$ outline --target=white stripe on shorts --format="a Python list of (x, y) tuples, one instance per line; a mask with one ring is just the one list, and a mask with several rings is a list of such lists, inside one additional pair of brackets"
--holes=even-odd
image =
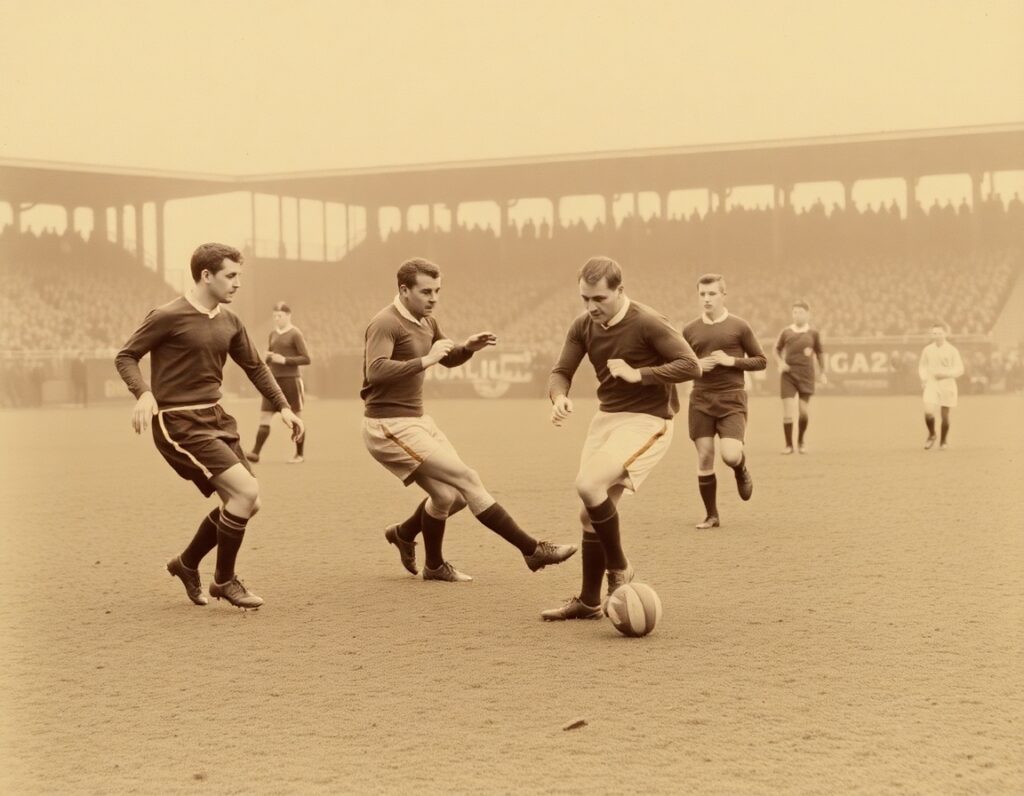
[(167, 429), (163, 416), (165, 412), (180, 410), (185, 410), (209, 408), (217, 404), (185, 407), (176, 407), (158, 412), (158, 419), (161, 430), (165, 438), (174, 448), (174, 449), (188, 457), (196, 467), (202, 471), (203, 475), (207, 478), (212, 478), (212, 473), (206, 468), (189, 452), (183, 448), (175, 441), (171, 437)]

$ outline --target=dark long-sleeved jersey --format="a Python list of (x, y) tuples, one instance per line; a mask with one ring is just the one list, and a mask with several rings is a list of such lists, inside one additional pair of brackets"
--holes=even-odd
[[(575, 320), (569, 329), (562, 351), (549, 379), (549, 396), (567, 394), (573, 377), (584, 355), (589, 357), (599, 381), (597, 392), (601, 411), (645, 413), (668, 419), (679, 410), (679, 402), (675, 384), (696, 378), (701, 372), (696, 356), (690, 346), (663, 316), (647, 306), (631, 301), (622, 320), (611, 326), (605, 326), (584, 313)], [(612, 376), (607, 365), (608, 359), (621, 359), (641, 373), (641, 383), (630, 383)]]
[[(224, 366), (228, 355), (241, 367), (260, 393), (271, 401), (277, 411), (289, 407), (286, 399), (247, 333), (240, 319), (222, 306), (212, 316), (198, 309), (185, 297), (180, 297), (150, 312), (116, 357), (115, 364), (119, 374), (136, 398), (151, 390), (160, 408), (215, 403), (220, 400)], [(151, 386), (143, 379), (139, 362), (148, 352), (151, 356)]]
[(694, 381), (694, 391), (724, 391), (744, 389), (743, 371), (753, 371), (764, 370), (767, 365), (767, 359), (759, 342), (746, 321), (728, 313), (723, 319), (715, 322), (708, 322), (703, 315), (687, 324), (683, 329), (682, 335), (701, 359), (719, 349), (736, 359), (733, 366), (718, 365)]
[(818, 359), (819, 368), (824, 369), (824, 355), (819, 332), (811, 327), (797, 329), (791, 325), (781, 331), (776, 343), (775, 350), (789, 367), (789, 372), (794, 380), (814, 383), (814, 357)]
[(299, 377), (299, 366), (310, 365), (311, 359), (304, 338), (300, 330), (295, 327), (291, 327), (280, 333), (276, 328), (270, 332), (268, 344), (268, 352), (279, 354), (285, 357), (285, 363), (276, 363), (268, 361), (271, 371), (275, 378)]
[[(434, 317), (427, 317), (419, 324), (403, 317), (393, 303), (380, 311), (370, 322), (365, 333), (364, 366), (364, 379), (360, 394), (365, 404), (364, 416), (374, 418), (397, 417), (419, 417), (423, 415), (423, 391), (424, 371), (420, 359), (428, 354), (434, 342), (445, 337)], [(440, 361), (441, 365), (451, 368), (462, 364), (470, 358), (473, 352), (458, 344)]]

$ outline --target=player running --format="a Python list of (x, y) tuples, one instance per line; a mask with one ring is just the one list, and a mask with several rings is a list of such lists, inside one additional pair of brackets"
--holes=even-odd
[[(304, 387), (299, 371), (299, 366), (310, 365), (311, 359), (302, 332), (291, 323), (291, 309), (285, 302), (279, 302), (274, 305), (272, 317), (275, 328), (270, 333), (266, 360), (276, 381), (281, 388), (293, 413), (297, 416), (301, 416), (304, 400)], [(259, 463), (262, 448), (270, 434), (270, 424), (274, 414), (274, 407), (265, 396), (261, 405), (260, 422), (254, 447), (246, 456), (249, 462)], [(308, 435), (304, 435), (295, 442), (295, 452), (288, 463), (302, 463), (304, 459), (304, 445)]]
[(780, 391), (783, 407), (783, 428), (786, 445), (782, 452), (785, 456), (793, 454), (793, 418), (799, 412), (797, 449), (801, 455), (806, 453), (805, 436), (809, 421), (809, 401), (815, 390), (815, 357), (818, 364), (818, 379), (821, 384), (826, 384), (825, 361), (819, 332), (810, 326), (809, 305), (803, 301), (796, 301), (792, 307), (793, 323), (782, 330), (775, 345), (775, 357), (780, 373)]
[(721, 459), (733, 469), (740, 497), (746, 502), (753, 493), (753, 480), (746, 466), (744, 440), (747, 417), (747, 395), (744, 384), (744, 371), (765, 370), (767, 360), (760, 345), (746, 321), (729, 313), (724, 304), (726, 284), (721, 274), (705, 274), (698, 279), (698, 295), (702, 314), (683, 328), (683, 336), (699, 357), (702, 375), (694, 381), (689, 402), (689, 434), (695, 445), (698, 459), (698, 485), (707, 515), (695, 528), (706, 529), (720, 526), (720, 516), (717, 504), (717, 481), (714, 470), (715, 448), (714, 436), (719, 435)]
[[(137, 434), (148, 428), (153, 417), (153, 438), (159, 452), (181, 477), (192, 481), (206, 498), (216, 491), (222, 503), (203, 520), (187, 549), (167, 563), (167, 570), (183, 582), (188, 598), (197, 605), (206, 605), (198, 570), (202, 558), (217, 547), (216, 568), (208, 593), (243, 608), (258, 608), (264, 601), (245, 587), (234, 571), (236, 558), (249, 522), (260, 507), (259, 486), (240, 447), (236, 421), (219, 405), (225, 360), (229, 354), (292, 430), (293, 439), (300, 439), (304, 431), (301, 419), (295, 415), (238, 317), (220, 305), (231, 303), (240, 285), (242, 256), (238, 249), (210, 242), (195, 249), (190, 266), (195, 285), (190, 293), (151, 311), (115, 358), (117, 370), (137, 401), (132, 414), (132, 426)], [(144, 380), (138, 363), (148, 352), (151, 356), (152, 386)]]

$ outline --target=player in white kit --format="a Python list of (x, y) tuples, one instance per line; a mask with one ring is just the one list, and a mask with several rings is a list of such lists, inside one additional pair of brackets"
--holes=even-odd
[(919, 364), (919, 375), (922, 382), (925, 419), (928, 435), (925, 445), (926, 450), (931, 449), (936, 441), (935, 426), (936, 409), (941, 409), (940, 450), (946, 450), (950, 419), (950, 409), (957, 406), (958, 392), (956, 379), (963, 375), (964, 367), (959, 351), (946, 340), (947, 331), (943, 324), (935, 323), (930, 330), (931, 342), (923, 349)]

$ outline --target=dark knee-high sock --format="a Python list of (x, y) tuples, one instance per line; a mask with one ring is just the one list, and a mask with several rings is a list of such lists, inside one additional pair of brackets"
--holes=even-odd
[(476, 515), (477, 520), (521, 551), (525, 555), (531, 555), (536, 549), (537, 541), (518, 526), (514, 520), (504, 509), (500, 504), (496, 502), (486, 509)]
[(799, 417), (798, 425), (798, 444), (803, 445), (805, 435), (809, 422), (809, 418), (806, 414)]
[(792, 436), (793, 432), (793, 423), (790, 421), (785, 421), (783, 424), (785, 440), (786, 447), (793, 447), (793, 440)]
[(717, 491), (717, 479), (715, 473), (705, 475), (698, 475), (698, 481), (699, 491), (706, 510), (706, 516), (711, 517), (717, 517), (718, 513), (716, 497)]
[(304, 447), (306, 440), (308, 436), (308, 433), (304, 433), (304, 435), (295, 443), (296, 447), (296, 456), (304, 456)]
[(943, 412), (941, 419), (940, 429), (941, 435), (940, 440), (940, 444), (946, 443), (950, 426), (949, 413)]
[(435, 570), (444, 563), (442, 545), (446, 522), (446, 518), (442, 519), (434, 517), (423, 508), (421, 515), (422, 519), (422, 531), (425, 554), (425, 566)]
[(218, 544), (218, 524), (220, 513), (220, 507), (217, 507), (202, 521), (190, 543), (180, 557), (182, 564), (189, 569), (197, 569), (202, 559)]
[(601, 591), (605, 572), (607, 565), (603, 546), (600, 539), (595, 533), (584, 530), (582, 538), (581, 558), (582, 562), (582, 580), (580, 596), (581, 601), (590, 606), (598, 606), (601, 602)]
[(216, 583), (225, 583), (235, 576), (235, 564), (238, 551), (242, 543), (248, 519), (231, 514), (226, 509), (222, 509), (218, 523), (217, 556), (215, 576)]
[(935, 419), (933, 415), (925, 414), (925, 421), (930, 437), (935, 437)]
[(400, 524), (398, 530), (398, 536), (405, 541), (413, 541), (422, 529), (422, 517), (427, 499), (423, 499), (409, 518)]
[(609, 497), (597, 507), (586, 507), (593, 528), (602, 545), (608, 569), (625, 569), (628, 563), (621, 546), (621, 540), (619, 524), (619, 517), (615, 503)]
[(255, 444), (253, 450), (254, 453), (259, 454), (270, 433), (270, 426), (265, 424), (259, 425)]

